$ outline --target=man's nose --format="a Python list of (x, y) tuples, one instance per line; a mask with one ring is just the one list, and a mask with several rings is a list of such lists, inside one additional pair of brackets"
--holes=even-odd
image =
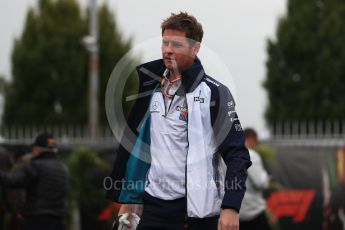
[(163, 52), (166, 53), (173, 53), (173, 48), (171, 44), (172, 43), (169, 43), (163, 46)]

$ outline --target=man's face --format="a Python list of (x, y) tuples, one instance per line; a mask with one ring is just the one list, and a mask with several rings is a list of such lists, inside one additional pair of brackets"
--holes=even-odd
[(255, 149), (258, 144), (258, 139), (253, 137), (247, 137), (245, 141), (245, 143), (246, 147), (251, 149)]
[(32, 154), (36, 157), (39, 156), (41, 151), (40, 152), (40, 147), (36, 146), (34, 146), (32, 150)]
[(181, 72), (189, 67), (193, 64), (200, 47), (200, 42), (195, 42), (193, 46), (191, 46), (186, 37), (185, 32), (171, 29), (166, 29), (163, 34), (162, 43), (162, 54), (165, 66), (169, 70), (174, 72), (175, 75), (179, 75)]

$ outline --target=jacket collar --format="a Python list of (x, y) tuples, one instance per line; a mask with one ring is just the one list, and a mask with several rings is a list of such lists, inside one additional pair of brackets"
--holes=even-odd
[(203, 67), (199, 59), (200, 58), (196, 58), (193, 65), (188, 68), (181, 73), (182, 77), (182, 85), (183, 85), (186, 92), (188, 93), (194, 91), (194, 90), (199, 84), (203, 78), (205, 74)]
[[(181, 73), (182, 77), (182, 84), (184, 88), (186, 93), (192, 92), (199, 84), (203, 78), (205, 74), (204, 70), (199, 58), (196, 58), (193, 64), (188, 68)], [(143, 82), (148, 81), (152, 81), (160, 82), (161, 79), (166, 68), (162, 59), (158, 59), (160, 60), (157, 60), (140, 65), (137, 68), (139, 75), (143, 75), (141, 74), (147, 75)], [(146, 77), (149, 76), (149, 78)]]

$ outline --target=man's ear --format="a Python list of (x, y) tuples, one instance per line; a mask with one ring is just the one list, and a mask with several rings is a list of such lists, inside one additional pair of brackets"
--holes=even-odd
[(194, 43), (192, 50), (193, 48), (193, 53), (196, 57), (200, 49), (201, 43), (199, 42), (195, 42), (195, 45)]

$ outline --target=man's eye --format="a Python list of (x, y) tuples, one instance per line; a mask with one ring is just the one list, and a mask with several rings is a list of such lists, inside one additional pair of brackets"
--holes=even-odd
[(173, 43), (171, 44), (175, 47), (182, 47), (182, 44), (178, 43)]
[(169, 42), (165, 41), (163, 41), (162, 44), (166, 46), (168, 46)]

